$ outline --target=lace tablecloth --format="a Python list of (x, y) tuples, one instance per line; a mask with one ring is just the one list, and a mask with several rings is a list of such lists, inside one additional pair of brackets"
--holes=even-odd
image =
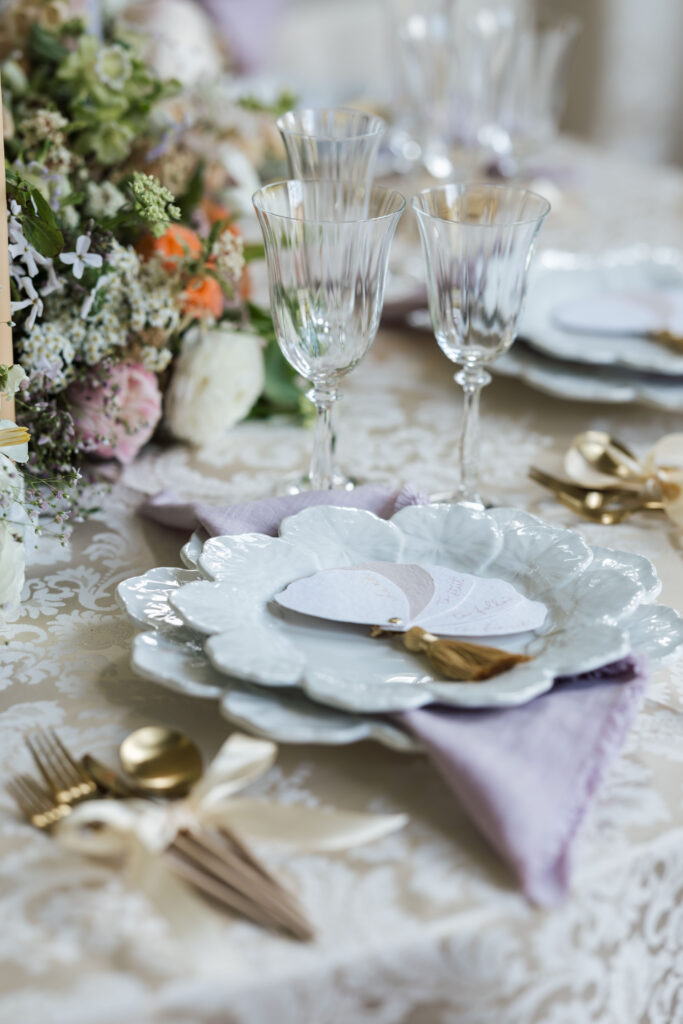
[[(365, 744), (344, 748), (286, 748), (260, 789), (281, 801), (410, 813), (408, 829), (345, 855), (296, 857), (283, 867), (318, 928), (317, 941), (305, 947), (206, 909), (190, 927), (182, 925), (171, 901), (127, 886), (120, 871), (70, 854), (17, 819), (8, 796), (2, 792), (0, 1020), (10, 1024), (504, 1024), (672, 1024), (683, 1019), (683, 657), (657, 670), (643, 711), (585, 823), (578, 845), (573, 895), (559, 911), (540, 911), (529, 906), (426, 761)], [(134, 516), (140, 493), (167, 487), (217, 502), (265, 494), (274, 479), (304, 466), (311, 435), (285, 422), (246, 423), (200, 455), (179, 447), (146, 454), (114, 489), (93, 519), (77, 529), (69, 549), (44, 541), (32, 568), (22, 615), (8, 630), (0, 656), (2, 776), (31, 767), (21, 733), (31, 725), (54, 725), (76, 752), (94, 752), (113, 761), (115, 746), (128, 730), (153, 719), (184, 728), (212, 755), (228, 731), (210, 702), (195, 702), (134, 677), (129, 668), (132, 630), (113, 599), (116, 583), (155, 565), (179, 565), (180, 536)], [(681, 543), (660, 518), (641, 515), (611, 529), (580, 523), (525, 478), (528, 464), (561, 449), (583, 427), (607, 428), (642, 452), (660, 435), (681, 426), (674, 416), (642, 409), (559, 403), (512, 381), (495, 380), (484, 394), (482, 464), (487, 491), (505, 504), (515, 503), (580, 531), (588, 541), (635, 551), (653, 558), (664, 581), (663, 602), (683, 605)], [(349, 380), (341, 419), (340, 459), (359, 476), (384, 481), (411, 480), (427, 490), (442, 490), (454, 480), (454, 446), (462, 407), (449, 364), (427, 336), (383, 332), (370, 357)], [(683, 201), (683, 174), (622, 166), (573, 146), (561, 151), (577, 172), (545, 233), (545, 244), (591, 249), (638, 241), (670, 245), (679, 240)]]

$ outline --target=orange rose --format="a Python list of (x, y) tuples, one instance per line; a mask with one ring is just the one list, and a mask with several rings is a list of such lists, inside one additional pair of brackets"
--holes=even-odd
[(163, 265), (166, 270), (173, 271), (179, 260), (185, 257), (197, 257), (201, 255), (202, 249), (201, 241), (195, 231), (182, 225), (172, 224), (161, 237), (157, 238), (151, 235), (144, 236), (137, 244), (137, 249), (143, 257), (148, 258), (156, 254), (160, 255), (163, 259)]
[(208, 312), (218, 319), (223, 311), (224, 296), (218, 280), (211, 276), (205, 277), (194, 277), (189, 281), (183, 294), (183, 309), (188, 313), (194, 316), (200, 317)]
[(200, 202), (199, 207), (201, 215), (205, 218), (210, 226), (221, 220), (228, 220), (231, 216), (230, 212), (225, 206), (204, 196)]

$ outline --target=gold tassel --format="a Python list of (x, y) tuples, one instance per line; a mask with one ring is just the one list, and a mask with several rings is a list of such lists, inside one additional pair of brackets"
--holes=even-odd
[(463, 682), (476, 682), (483, 681), (508, 670), (518, 664), (532, 660), (530, 656), (508, 652), (494, 647), (440, 638), (416, 626), (401, 634), (383, 630), (379, 627), (374, 627), (370, 635), (374, 637), (390, 635), (400, 637), (405, 647), (411, 652), (426, 654), (433, 668), (440, 674), (450, 679)]

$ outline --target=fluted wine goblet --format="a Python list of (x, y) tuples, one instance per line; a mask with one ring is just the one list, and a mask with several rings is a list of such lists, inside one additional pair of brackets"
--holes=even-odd
[(413, 196), (412, 205), (417, 217), (426, 262), (429, 306), (432, 324), (438, 344), (449, 359), (462, 367), (454, 377), (464, 390), (463, 424), (459, 448), (460, 482), (453, 499), (478, 506), (483, 505), (478, 488), (479, 403), (481, 390), (491, 379), (486, 367), (506, 351), (513, 342), (526, 288), (527, 273), (539, 231), (550, 209), (549, 203), (541, 196), (520, 188), (477, 184), (450, 184), (425, 190)]
[[(336, 180), (368, 186), (372, 185), (380, 144), (387, 126), (381, 118), (354, 108), (305, 108), (286, 112), (276, 121), (286, 152), (290, 178), (305, 180)], [(351, 490), (357, 482), (340, 469), (335, 460), (336, 436), (334, 406), (330, 422), (334, 467), (334, 487)], [(307, 488), (307, 477), (291, 482), (291, 491)]]
[(279, 346), (290, 365), (312, 384), (308, 396), (316, 408), (317, 419), (312, 459), (306, 485), (311, 489), (331, 489), (334, 485), (331, 410), (339, 395), (339, 382), (364, 358), (375, 336), (381, 316), (390, 245), (406, 201), (398, 192), (383, 188), (333, 181), (289, 180), (266, 186), (254, 193), (253, 201), (264, 238), (273, 321)]
[(380, 144), (386, 125), (380, 117), (349, 108), (307, 108), (286, 112), (276, 122), (285, 147), (291, 178), (305, 180), (337, 180), (371, 187)]

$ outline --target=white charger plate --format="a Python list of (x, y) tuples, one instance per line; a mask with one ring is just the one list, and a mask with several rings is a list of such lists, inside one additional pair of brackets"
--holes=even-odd
[(526, 301), (518, 326), (518, 334), (535, 349), (553, 358), (586, 365), (588, 375), (595, 366), (620, 367), (663, 376), (680, 377), (679, 386), (683, 393), (683, 356), (662, 344), (637, 335), (578, 332), (561, 329), (555, 319), (555, 310), (575, 300), (606, 292), (638, 292), (646, 289), (683, 288), (683, 253), (676, 250), (637, 246), (594, 255), (547, 250), (538, 255), (530, 270)]
[[(453, 504), (404, 508), (388, 522), (362, 510), (319, 507), (307, 509), (283, 521), (279, 539), (256, 534), (212, 538), (205, 543), (197, 565), (207, 579), (186, 583), (169, 594), (169, 603), (188, 627), (205, 637), (204, 650), (216, 671), (267, 687), (302, 688), (313, 701), (362, 714), (394, 712), (433, 703), (470, 708), (508, 707), (522, 704), (549, 690), (557, 677), (591, 671), (637, 650), (659, 657), (683, 642), (683, 623), (673, 609), (649, 604), (661, 587), (652, 563), (640, 556), (588, 546), (576, 532), (548, 525), (522, 510), (502, 509), (481, 512)], [(433, 675), (425, 659), (408, 653), (397, 641), (372, 639), (356, 627), (317, 620), (284, 610), (271, 599), (290, 582), (322, 569), (361, 564), (371, 561), (432, 564), (510, 581), (528, 598), (545, 602), (549, 612), (543, 627), (535, 633), (489, 640), (503, 647), (531, 654), (534, 659), (481, 684), (458, 683)]]

